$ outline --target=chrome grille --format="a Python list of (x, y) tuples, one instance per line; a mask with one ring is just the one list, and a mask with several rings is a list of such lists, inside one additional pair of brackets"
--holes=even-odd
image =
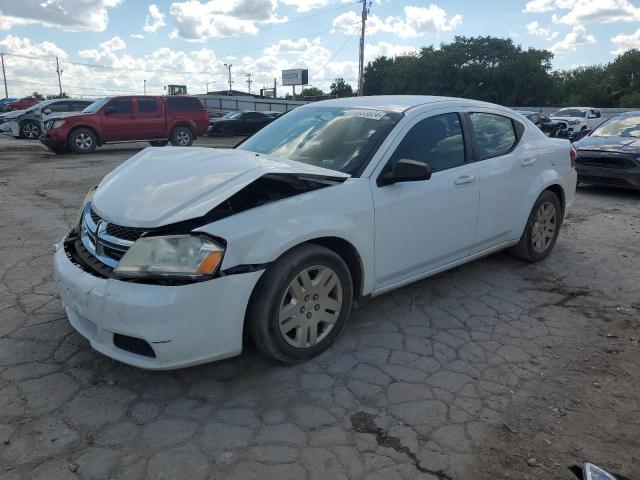
[(81, 231), (81, 239), (84, 246), (91, 254), (103, 263), (113, 268), (115, 268), (120, 260), (134, 242), (136, 240), (141, 237), (145, 230), (136, 228), (122, 227), (108, 222), (104, 220), (91, 209), (90, 204), (85, 209), (83, 216)]

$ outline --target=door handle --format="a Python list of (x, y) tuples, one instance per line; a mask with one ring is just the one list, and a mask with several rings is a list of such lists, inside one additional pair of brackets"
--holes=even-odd
[(536, 161), (535, 157), (530, 159), (527, 159), (522, 161), (521, 164), (522, 167), (525, 167), (533, 165)]
[(462, 185), (472, 183), (476, 180), (476, 176), (473, 176), (465, 175), (460, 177), (455, 180), (455, 185)]

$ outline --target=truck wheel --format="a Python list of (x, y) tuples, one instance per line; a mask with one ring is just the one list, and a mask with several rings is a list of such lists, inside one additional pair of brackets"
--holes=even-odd
[(523, 234), (518, 244), (510, 250), (511, 254), (523, 260), (535, 263), (544, 259), (548, 256), (554, 247), (558, 237), (563, 218), (560, 202), (556, 194), (546, 189), (539, 197), (532, 209)]
[(77, 128), (70, 133), (68, 141), (68, 145), (71, 150), (76, 153), (83, 154), (94, 152), (97, 146), (97, 138), (95, 134), (92, 130), (85, 128)]
[(167, 145), (168, 144), (168, 140), (157, 140), (153, 141), (150, 141), (149, 144), (154, 147), (163, 147)]
[(21, 138), (32, 139), (36, 139), (40, 137), (41, 131), (39, 123), (35, 121), (24, 121), (20, 126), (19, 133)]
[(174, 146), (178, 146), (187, 147), (192, 145), (194, 139), (193, 136), (193, 132), (187, 127), (183, 126), (179, 126), (174, 128), (171, 135), (171, 144)]
[(255, 290), (247, 318), (249, 334), (260, 351), (267, 356), (286, 363), (300, 362), (324, 351), (334, 342), (350, 316), (353, 298), (353, 285), (349, 270), (342, 258), (332, 251), (322, 246), (308, 244), (295, 249), (281, 257), (264, 273)]

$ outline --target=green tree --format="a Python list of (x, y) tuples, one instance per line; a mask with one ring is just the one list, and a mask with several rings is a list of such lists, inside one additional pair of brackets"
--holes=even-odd
[(44, 95), (43, 95), (36, 91), (34, 91), (31, 95), (31, 97), (36, 99), (39, 100), (43, 100), (45, 99)]
[(302, 90), (302, 96), (307, 97), (321, 97), (325, 95), (323, 91), (320, 89), (316, 87), (307, 87)]
[(330, 89), (330, 94), (337, 97), (341, 98), (346, 97), (350, 97), (354, 95), (353, 89), (351, 85), (347, 83), (342, 77), (334, 79), (336, 80), (331, 84)]

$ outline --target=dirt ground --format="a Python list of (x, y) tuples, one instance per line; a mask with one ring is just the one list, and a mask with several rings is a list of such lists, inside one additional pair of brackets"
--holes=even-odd
[[(640, 477), (640, 193), (581, 187), (573, 215), (565, 222), (555, 251), (546, 261), (532, 266), (500, 253), (360, 304), (337, 344), (318, 358), (297, 366), (282, 366), (257, 356), (250, 346), (239, 358), (173, 372), (148, 372), (123, 365), (95, 353), (65, 320), (52, 276), (52, 243), (59, 241), (73, 223), (86, 190), (144, 145), (111, 146), (86, 156), (53, 156), (37, 143), (0, 137), (0, 480), (53, 479), (327, 479), (575, 479), (568, 468), (588, 459), (634, 480)], [(197, 144), (211, 146), (233, 145), (236, 139), (200, 139)]]

